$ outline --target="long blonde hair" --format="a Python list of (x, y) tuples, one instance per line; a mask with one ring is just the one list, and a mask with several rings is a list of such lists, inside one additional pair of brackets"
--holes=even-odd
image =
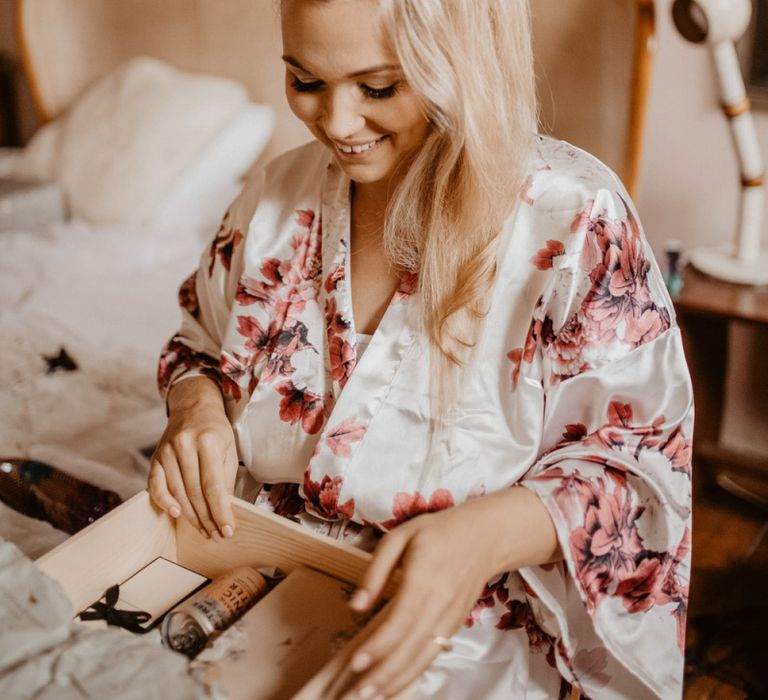
[(432, 127), (424, 144), (408, 163), (389, 202), (384, 231), (385, 248), (393, 266), (418, 271), (423, 323), (432, 348), (432, 366), (441, 389), (443, 407), (450, 392), (450, 376), (468, 360), (480, 334), (495, 273), (496, 242), (504, 220), (510, 215), (525, 175), (536, 127), (536, 102), (528, 0), (379, 0), (384, 24), (410, 87), (422, 97)]

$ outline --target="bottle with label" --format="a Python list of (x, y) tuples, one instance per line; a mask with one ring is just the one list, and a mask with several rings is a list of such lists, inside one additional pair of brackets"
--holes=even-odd
[(114, 508), (123, 501), (118, 494), (81, 480), (49, 464), (29, 459), (0, 457), (0, 500), (24, 515), (50, 522), (53, 526), (70, 534), (74, 534)]
[(243, 615), (258, 599), (265, 595), (269, 588), (266, 578), (253, 567), (240, 567), (219, 578), (169, 612), (163, 620), (162, 629), (162, 638), (165, 645), (192, 658), (201, 651), (212, 637), (227, 628)]

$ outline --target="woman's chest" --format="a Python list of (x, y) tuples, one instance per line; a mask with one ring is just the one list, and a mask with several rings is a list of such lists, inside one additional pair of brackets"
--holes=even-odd
[(352, 320), (356, 332), (371, 335), (375, 332), (383, 317), (392, 298), (399, 286), (402, 275), (397, 274), (390, 264), (379, 241), (366, 245), (365, 241), (356, 246), (354, 232), (347, 267), (347, 274), (351, 298)]
[[(449, 499), (456, 504), (475, 494), (496, 490), (517, 480), (538, 454), (541, 431), (542, 397), (535, 387), (524, 387), (512, 396), (509, 350), (521, 344), (528, 326), (533, 302), (522, 277), (511, 285), (507, 279), (495, 289), (483, 339), (459, 383), (456, 408), (447, 432), (438, 430), (429, 345), (421, 329), (416, 276), (404, 275), (395, 280), (381, 273), (381, 257), (362, 255), (358, 266), (353, 259), (343, 219), (323, 207), (322, 214), (308, 209), (296, 211), (290, 233), (268, 250), (251, 247), (225, 333), (221, 362), (229, 414), (235, 428), (242, 460), (259, 481), (300, 483), (307, 502), (323, 517), (353, 517), (358, 521), (386, 522), (403, 509), (395, 503), (406, 498), (418, 504)], [(378, 289), (379, 318), (364, 357), (358, 354), (355, 278), (363, 279), (358, 288)], [(381, 282), (378, 288), (365, 275)]]
[[(297, 279), (297, 303), (286, 297), (284, 306), (292, 313), (280, 313), (281, 304), (273, 304), (271, 313), (252, 322), (272, 330), (273, 340), (258, 361), (246, 360), (251, 378), (241, 380), (242, 400), (228, 402), (243, 461), (258, 481), (299, 483), (315, 512), (325, 518), (352, 517), (360, 522), (390, 523), (414, 507), (460, 502), (471, 496), (497, 490), (515, 481), (534, 460), (539, 450), (541, 395), (526, 386), (511, 403), (509, 397), (512, 367), (506, 356), (508, 342), (504, 330), (494, 323), (458, 386), (455, 411), (446, 430), (438, 428), (429, 345), (418, 324), (419, 300), (413, 292), (413, 279), (402, 282), (389, 302), (364, 355), (360, 355), (357, 334), (349, 317), (352, 302), (344, 264), (321, 269), (316, 295), (300, 295), (304, 280)], [(240, 330), (243, 320), (230, 324), (228, 355), (244, 353)], [(510, 315), (510, 301), (505, 302), (504, 317)]]

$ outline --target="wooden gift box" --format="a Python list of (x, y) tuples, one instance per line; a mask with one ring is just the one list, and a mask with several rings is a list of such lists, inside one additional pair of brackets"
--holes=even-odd
[[(206, 539), (184, 519), (175, 520), (154, 506), (146, 492), (141, 492), (131, 499), (36, 561), (37, 567), (61, 583), (75, 610), (82, 610), (101, 597), (107, 588), (130, 577), (160, 555), (209, 578), (215, 578), (238, 566), (244, 565), (278, 567), (287, 573), (299, 566), (305, 565), (345, 581), (359, 583), (372, 555), (356, 548), (310, 531), (291, 521), (258, 508), (240, 499), (231, 498), (236, 525), (234, 538), (218, 542)], [(295, 698), (313, 700), (326, 696), (324, 690), (346, 664), (353, 650), (375, 625), (375, 619), (314, 677)], [(334, 691), (329, 697), (341, 697)]]

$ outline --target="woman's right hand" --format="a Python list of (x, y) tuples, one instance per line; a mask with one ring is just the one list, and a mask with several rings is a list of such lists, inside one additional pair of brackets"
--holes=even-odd
[(154, 503), (173, 517), (183, 516), (206, 537), (231, 537), (234, 533), (234, 519), (229, 501), (234, 485), (238, 464), (238, 460), (233, 429), (225, 413), (223, 401), (218, 385), (206, 376), (190, 377), (175, 384), (168, 395), (169, 418), (167, 426), (152, 457), (148, 481), (148, 490)]

